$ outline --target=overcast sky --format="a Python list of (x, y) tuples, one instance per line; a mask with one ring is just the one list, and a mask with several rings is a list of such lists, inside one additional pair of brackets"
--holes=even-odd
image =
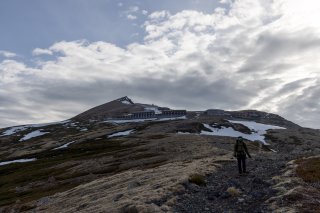
[(135, 101), (191, 110), (204, 110), (210, 108), (219, 108), (227, 110), (256, 109), (278, 114), (300, 125), (320, 129), (320, 0), (159, 0), (66, 0), (62, 1), (46, 0), (0, 0), (0, 127), (30, 123), (57, 121), (69, 118), (87, 109), (126, 95)]

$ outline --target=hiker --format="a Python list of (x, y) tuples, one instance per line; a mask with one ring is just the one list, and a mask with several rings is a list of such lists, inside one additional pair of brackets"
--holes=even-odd
[(246, 161), (246, 156), (247, 154), (250, 159), (251, 157), (251, 156), (248, 151), (246, 144), (244, 142), (243, 138), (240, 136), (239, 136), (236, 141), (235, 145), (234, 146), (234, 157), (238, 158), (237, 159), (238, 164), (239, 174), (246, 173), (247, 173), (246, 168), (246, 164), (245, 159)]

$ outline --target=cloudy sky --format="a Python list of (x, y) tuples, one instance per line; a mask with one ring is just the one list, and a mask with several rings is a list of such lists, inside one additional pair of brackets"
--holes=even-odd
[(69, 118), (89, 108), (126, 95), (135, 101), (191, 110), (202, 110), (210, 108), (219, 108), (227, 110), (256, 109), (278, 114), (301, 125), (320, 129), (320, 2), (316, 0), (163, 0), (66, 0), (62, 1), (46, 0), (0, 0), (0, 127), (29, 123), (50, 122)]

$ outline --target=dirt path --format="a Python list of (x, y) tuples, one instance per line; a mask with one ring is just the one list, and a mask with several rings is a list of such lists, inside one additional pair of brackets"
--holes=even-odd
[[(272, 212), (264, 202), (278, 192), (271, 188), (274, 183), (272, 177), (280, 174), (282, 169), (285, 167), (287, 160), (278, 158), (270, 159), (270, 155), (261, 155), (252, 159), (247, 159), (248, 174), (240, 176), (237, 171), (236, 161), (232, 162), (227, 162), (221, 163), (221, 168), (216, 172), (211, 174), (206, 177), (206, 186), (200, 186), (190, 183), (185, 184), (186, 192), (178, 197), (176, 206), (174, 208), (174, 212), (203, 213), (208, 212), (248, 212), (252, 213), (259, 212)], [(231, 187), (236, 188), (241, 193), (238, 195), (234, 195), (237, 193), (230, 193), (226, 190)]]

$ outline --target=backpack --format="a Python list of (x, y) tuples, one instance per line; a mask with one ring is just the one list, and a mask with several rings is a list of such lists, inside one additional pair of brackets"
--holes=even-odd
[(236, 150), (237, 156), (240, 155), (245, 155), (245, 146), (243, 141), (237, 140), (236, 143)]

